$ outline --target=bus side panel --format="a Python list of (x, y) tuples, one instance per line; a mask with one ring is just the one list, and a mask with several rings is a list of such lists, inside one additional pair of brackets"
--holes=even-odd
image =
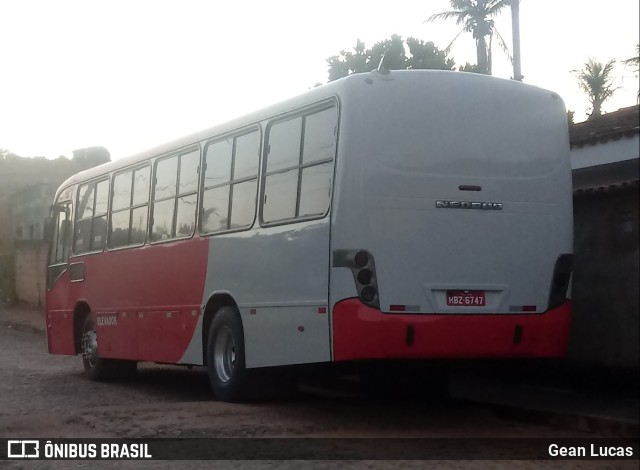
[(275, 227), (257, 228), (252, 231), (211, 237), (204, 304), (213, 292), (228, 292), (238, 305), (244, 327), (246, 364), (249, 368), (330, 361), (330, 331), (328, 315), (329, 253), (329, 216), (319, 220), (294, 223)]
[(96, 331), (99, 339), (98, 344), (100, 355), (104, 357), (128, 359), (133, 358), (140, 358), (138, 351), (139, 335), (137, 334), (138, 312), (130, 309), (119, 309), (118, 311), (106, 312), (99, 312), (95, 314), (96, 324)]
[(96, 315), (104, 318), (103, 322), (98, 322), (97, 332), (100, 339), (99, 346), (101, 356), (115, 358), (135, 358), (141, 361), (148, 361), (170, 363), (180, 362), (186, 348), (185, 343), (191, 339), (198, 317), (192, 315), (190, 306), (174, 306), (163, 310), (136, 310), (122, 311), (116, 314), (117, 328), (108, 319), (115, 314), (103, 313)]
[(55, 284), (52, 289), (47, 292), (46, 331), (47, 335), (48, 351), (52, 354), (75, 355), (74, 335), (73, 326), (73, 310), (69, 305), (69, 272), (67, 269), (60, 277)]
[(545, 357), (562, 357), (567, 352), (570, 321), (571, 302), (567, 301), (558, 308), (539, 314), (517, 314), (483, 315), (471, 314), (449, 315), (386, 314), (363, 304), (357, 299), (347, 299), (336, 304), (333, 311), (334, 360), (339, 361), (362, 359), (407, 358)]
[(73, 258), (72, 263), (84, 262), (85, 266), (84, 281), (70, 284), (70, 299), (85, 299), (96, 318), (99, 352), (103, 357), (174, 363), (180, 361), (193, 337), (201, 312), (201, 302), (206, 269), (208, 240), (196, 238), (137, 248), (113, 251)]

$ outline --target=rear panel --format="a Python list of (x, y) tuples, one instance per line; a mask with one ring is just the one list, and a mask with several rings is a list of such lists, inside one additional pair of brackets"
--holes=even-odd
[[(402, 312), (414, 315), (530, 315), (547, 311), (555, 262), (561, 254), (572, 252), (572, 211), (568, 132), (563, 101), (554, 93), (518, 83), (472, 74), (441, 72), (393, 72), (386, 76), (370, 75), (343, 97), (343, 111), (332, 234), (332, 251), (362, 249), (369, 252), (375, 263), (375, 280), (378, 293), (376, 308), (390, 316)], [(331, 304), (359, 295), (351, 271), (335, 263), (331, 275)], [(341, 340), (334, 315), (334, 334)]]

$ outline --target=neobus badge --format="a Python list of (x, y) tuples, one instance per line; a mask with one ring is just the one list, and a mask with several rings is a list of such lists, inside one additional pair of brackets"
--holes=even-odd
[(503, 203), (487, 202), (480, 202), (458, 201), (450, 201), (436, 200), (436, 208), (466, 209), (493, 210), (503, 210)]

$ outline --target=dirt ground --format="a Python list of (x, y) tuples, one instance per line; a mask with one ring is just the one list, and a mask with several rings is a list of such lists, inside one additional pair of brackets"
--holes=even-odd
[[(39, 310), (9, 309), (0, 306), (0, 437), (11, 438), (115, 437), (119, 438), (230, 437), (513, 437), (573, 437), (593, 439), (601, 436), (520, 422), (500, 417), (489, 407), (445, 400), (418, 401), (414, 400), (373, 401), (356, 394), (341, 395), (330, 390), (303, 393), (289, 401), (234, 404), (217, 402), (212, 399), (205, 370), (141, 364), (137, 378), (124, 382), (94, 383), (83, 377), (81, 358), (48, 355), (44, 330), (44, 314)], [(253, 468), (278, 469), (301, 468), (423, 468), (432, 466), (440, 468), (581, 468), (637, 468), (637, 461), (433, 461), (227, 461), (205, 462), (189, 461), (173, 462), (94, 462), (78, 461), (56, 462), (0, 462), (0, 468)]]

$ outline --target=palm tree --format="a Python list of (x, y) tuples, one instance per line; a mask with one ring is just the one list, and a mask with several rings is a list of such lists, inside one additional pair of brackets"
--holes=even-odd
[[(636, 52), (635, 56), (630, 58), (623, 61), (623, 63), (627, 66), (635, 67), (634, 73), (637, 74), (640, 72), (640, 45), (636, 45)], [(637, 100), (639, 104), (640, 102), (640, 89), (637, 94)]]
[[(510, 0), (449, 0), (453, 10), (435, 14), (428, 18), (429, 22), (442, 19), (446, 20), (456, 18), (456, 25), (462, 25), (463, 29), (457, 34), (444, 51), (448, 51), (455, 40), (464, 32), (471, 32), (476, 42), (478, 70), (483, 73), (492, 74), (492, 62), (491, 47), (494, 34), (497, 38), (501, 47), (505, 53), (509, 55), (507, 46), (501, 35), (496, 29), (492, 17), (504, 8), (510, 4)], [(490, 39), (487, 45), (487, 35)]]
[(593, 110), (588, 119), (596, 118), (602, 114), (602, 104), (611, 97), (617, 88), (613, 87), (613, 79), (612, 74), (615, 60), (611, 60), (605, 64), (590, 58), (585, 64), (585, 68), (579, 71), (578, 76), (579, 87), (587, 94)]
[(636, 68), (635, 73), (638, 73), (639, 69), (640, 61), (640, 45), (636, 45), (636, 54), (635, 56), (630, 58), (623, 61), (624, 64), (628, 66), (635, 66)]

